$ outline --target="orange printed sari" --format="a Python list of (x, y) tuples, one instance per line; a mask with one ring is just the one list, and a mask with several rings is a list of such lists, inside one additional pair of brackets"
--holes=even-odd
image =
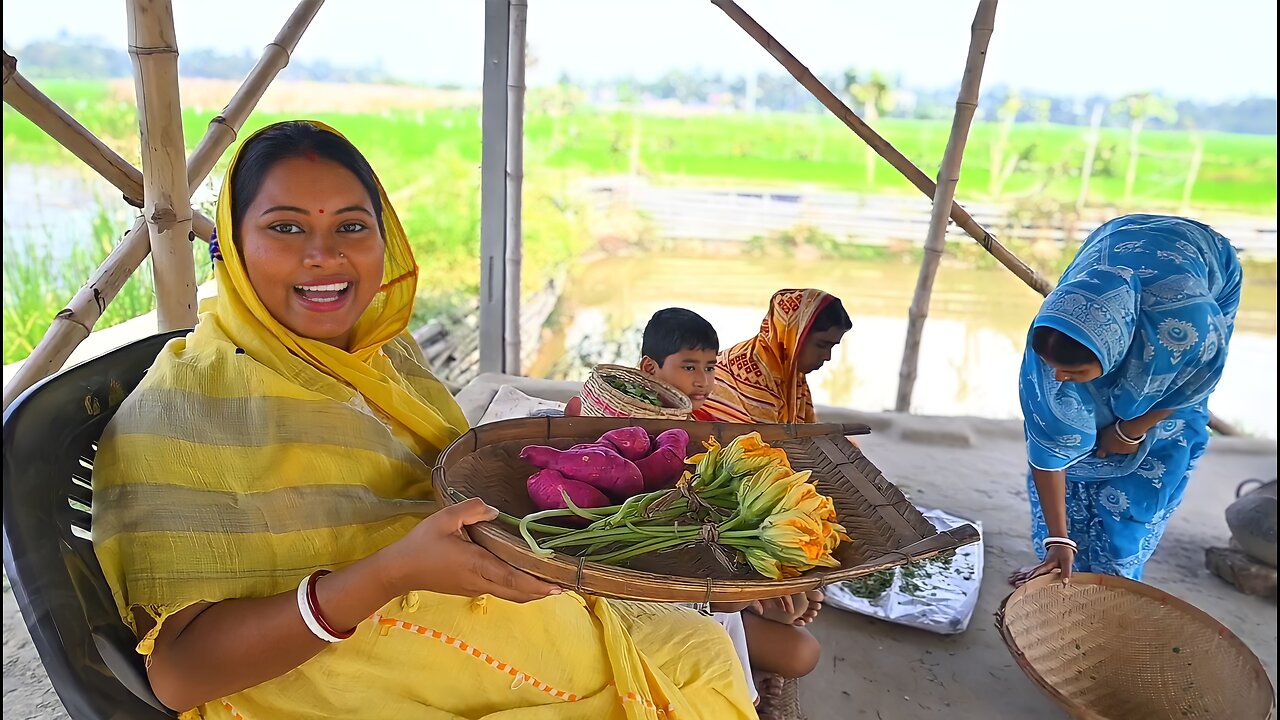
[(694, 413), (694, 419), (742, 423), (816, 423), (815, 411), (807, 381), (798, 366), (799, 352), (816, 315), (834, 298), (827, 293), (814, 289), (783, 289), (773, 295), (768, 312), (757, 335), (719, 354), (715, 387), (703, 407)]

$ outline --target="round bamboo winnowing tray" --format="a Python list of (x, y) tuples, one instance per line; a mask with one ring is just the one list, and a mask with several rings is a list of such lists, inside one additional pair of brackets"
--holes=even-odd
[[(686, 420), (692, 412), (692, 401), (675, 387), (654, 377), (645, 374), (637, 369), (619, 365), (603, 364), (595, 366), (584, 383), (581, 394), (582, 415), (590, 417), (643, 418), (674, 420)], [(605, 380), (606, 375), (615, 377), (650, 388), (663, 404), (660, 408), (630, 396), (609, 385)]]
[(713, 435), (723, 444), (744, 433), (759, 432), (763, 440), (786, 451), (794, 470), (810, 470), (819, 491), (831, 497), (839, 519), (854, 541), (842, 544), (835, 552), (840, 568), (815, 568), (794, 579), (770, 580), (744, 566), (731, 570), (719, 562), (712, 547), (702, 544), (674, 551), (638, 556), (623, 567), (589, 563), (567, 554), (534, 555), (516, 529), (496, 521), (467, 526), (469, 537), (508, 563), (540, 578), (590, 594), (633, 600), (668, 602), (750, 601), (806, 590), (928, 557), (977, 541), (977, 530), (968, 525), (941, 533), (844, 437), (869, 432), (863, 425), (750, 425), (645, 419), (571, 417), (563, 418), (524, 418), (482, 425), (466, 433), (441, 454), (433, 473), (437, 497), (446, 505), (456, 501), (451, 491), (478, 498), (517, 518), (534, 511), (524, 483), (535, 470), (518, 456), (530, 443), (565, 449), (579, 443), (596, 441), (606, 431), (629, 426), (643, 426), (652, 436), (670, 428), (684, 428), (691, 437), (690, 454), (700, 452), (700, 442)]
[(1075, 572), (1065, 587), (1055, 575), (1038, 578), (1017, 589), (1002, 603), (996, 625), (1018, 664), (1033, 681), (1073, 717), (1088, 720), (1269, 720), (1275, 717), (1275, 694), (1262, 663), (1237, 636), (1204, 612), (1164, 591), (1121, 577)]

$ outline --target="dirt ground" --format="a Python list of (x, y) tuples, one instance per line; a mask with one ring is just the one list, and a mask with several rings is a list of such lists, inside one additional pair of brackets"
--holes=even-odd
[[(985, 537), (985, 569), (978, 607), (966, 632), (955, 636), (942, 636), (890, 624), (830, 608), (823, 611), (813, 629), (823, 645), (824, 657), (818, 669), (802, 682), (802, 704), (810, 720), (873, 718), (877, 720), (923, 720), (936, 718), (1029, 719), (1066, 717), (1016, 667), (993, 625), (993, 613), (1010, 590), (1004, 581), (1010, 570), (1031, 560), (1020, 426), (1013, 422), (878, 414), (840, 417), (869, 423), (874, 431), (860, 443), (868, 456), (917, 503), (983, 522)], [(1228, 533), (1222, 514), (1240, 480), (1276, 476), (1276, 443), (1236, 438), (1216, 438), (1194, 475), (1186, 498), (1147, 569), (1146, 581), (1198, 606), (1237, 633), (1263, 661), (1274, 685), (1277, 665), (1276, 602), (1244, 596), (1203, 569), (1203, 548), (1227, 543)], [(6, 580), (4, 596), (4, 718), (65, 718), (34, 652)], [(459, 398), (474, 420), (478, 397), (468, 389)], [(564, 388), (557, 387), (544, 396), (559, 400)]]

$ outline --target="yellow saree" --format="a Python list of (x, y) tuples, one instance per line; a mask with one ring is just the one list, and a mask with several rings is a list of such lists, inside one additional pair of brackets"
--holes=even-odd
[(773, 294), (767, 314), (757, 335), (722, 352), (718, 359), (715, 387), (704, 405), (695, 415), (696, 419), (743, 423), (811, 423), (817, 420), (807, 381), (797, 365), (798, 356), (806, 335), (816, 316), (832, 299), (831, 295), (817, 289), (785, 289)]
[[(391, 544), (434, 510), (429, 470), (439, 451), (466, 429), (465, 419), (451, 396), (425, 367), (420, 352), (406, 334), (418, 273), (408, 242), (384, 192), (380, 192), (384, 213), (386, 256), (382, 289), (356, 326), (350, 352), (292, 334), (270, 315), (252, 288), (232, 235), (230, 184), (224, 181), (217, 216), (220, 259), (214, 265), (220, 294), (205, 304), (195, 332), (167, 346), (135, 392), (126, 397), (100, 442), (94, 473), (94, 545), (123, 620), (135, 629), (133, 610), (146, 611), (158, 624), (137, 646), (147, 656), (166, 617), (195, 603), (286, 593), (315, 568), (339, 568)], [(726, 633), (710, 619), (672, 607), (608, 601), (568, 593), (523, 605), (490, 597), (464, 598), (421, 591), (393, 600), (359, 626), (353, 638), (331, 646), (283, 676), (184, 713), (185, 718), (261, 720), (269, 718), (571, 720), (660, 718), (711, 719), (755, 718), (746, 682)]]

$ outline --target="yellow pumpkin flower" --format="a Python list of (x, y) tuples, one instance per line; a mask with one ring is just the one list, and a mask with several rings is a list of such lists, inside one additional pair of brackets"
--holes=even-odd
[(758, 432), (752, 432), (738, 437), (726, 446), (720, 456), (720, 466), (722, 479), (726, 474), (741, 479), (768, 466), (779, 466), (790, 471), (790, 465), (785, 451), (780, 448), (774, 448), (763, 442)]
[(796, 510), (789, 510), (773, 514), (764, 520), (760, 527), (760, 536), (769, 548), (771, 554), (784, 564), (802, 568), (816, 566), (839, 567), (839, 563), (830, 556), (827, 542), (833, 528), (823, 526), (822, 522), (807, 514)]
[(738, 515), (754, 526), (762, 519), (782, 509), (786, 509), (791, 506), (783, 504), (792, 487), (798, 484), (806, 484), (811, 472), (806, 470), (796, 474), (787, 468), (774, 465), (765, 467), (741, 482), (737, 488)]
[(697, 486), (706, 487), (712, 484), (719, 470), (722, 447), (713, 435), (703, 442), (705, 452), (694, 455), (686, 459), (686, 463), (695, 466), (695, 475), (698, 481)]
[(768, 551), (757, 548), (747, 548), (743, 552), (748, 562), (757, 572), (766, 577), (777, 580), (798, 577), (809, 567), (800, 568), (783, 563), (771, 555)]

